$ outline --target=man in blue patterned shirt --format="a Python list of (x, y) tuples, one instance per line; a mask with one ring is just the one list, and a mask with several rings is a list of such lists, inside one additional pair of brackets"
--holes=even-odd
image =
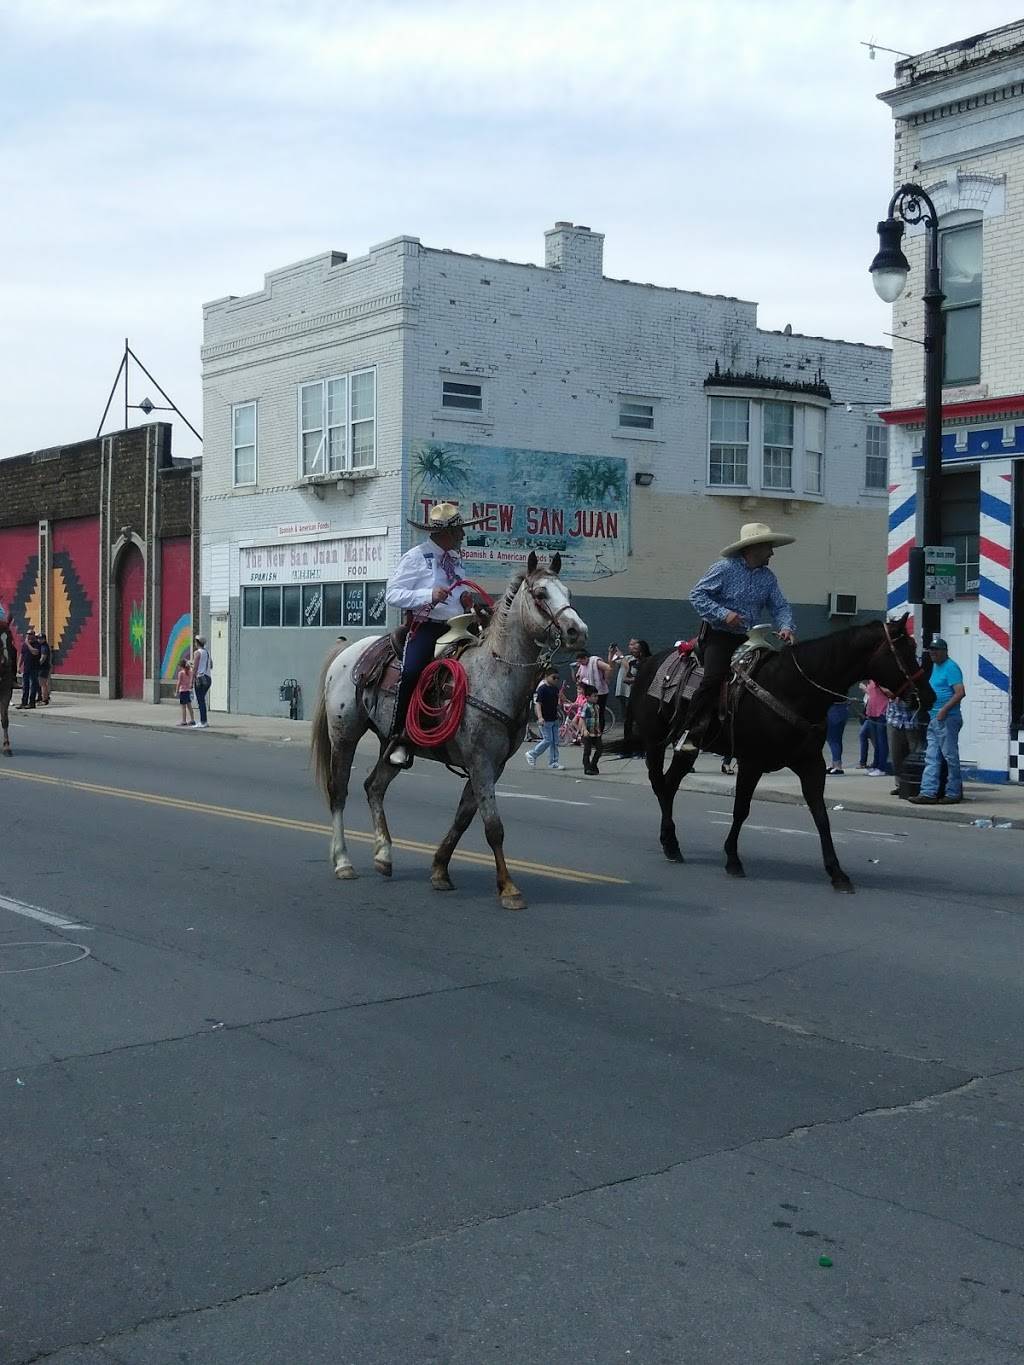
[(733, 655), (752, 627), (770, 618), (784, 641), (792, 645), (795, 639), (795, 625), (792, 610), (768, 564), (775, 547), (793, 543), (794, 537), (773, 532), (765, 523), (751, 523), (743, 525), (739, 539), (722, 549), (722, 557), (713, 563), (692, 590), (689, 600), (702, 619), (703, 680), (690, 702), (688, 734), (675, 746), (678, 752), (698, 753), (713, 719), (722, 681), (727, 676)]

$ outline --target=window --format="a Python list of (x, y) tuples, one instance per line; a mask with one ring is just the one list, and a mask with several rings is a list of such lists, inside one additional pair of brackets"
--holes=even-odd
[(653, 430), (654, 426), (654, 404), (620, 399), (619, 408), (619, 427), (626, 428)]
[(477, 411), (481, 411), (483, 406), (482, 395), (482, 385), (477, 383), (465, 383), (450, 381), (442, 381), (442, 406), (446, 407)]
[(888, 486), (888, 428), (878, 422), (869, 422), (866, 433), (865, 489), (873, 490), (886, 490)]
[(763, 405), (764, 436), (763, 447), (762, 485), (766, 488), (788, 490), (792, 488), (792, 472), (794, 409), (792, 403), (767, 401)]
[(359, 581), (242, 588), (242, 623), (244, 627), (385, 627), (387, 618), (386, 583), (382, 581)]
[(348, 470), (373, 468), (376, 461), (376, 370), (368, 369), (301, 385), (299, 389), (299, 450), (302, 476), (306, 477), (341, 473)]
[(823, 410), (807, 406), (804, 410), (805, 434), (805, 490), (810, 493), (819, 494), (823, 493), (823, 478), (825, 443), (825, 414)]
[(232, 406), (233, 470), (234, 486), (254, 485), (257, 480), (257, 451), (256, 402), (244, 403)]
[(710, 444), (709, 483), (718, 486), (746, 486), (748, 481), (749, 415), (749, 400), (712, 397), (710, 401)]
[(941, 263), (941, 285), (945, 298), (944, 306), (945, 338), (943, 372), (943, 384), (953, 385), (977, 382), (980, 377), (981, 310), (982, 282), (982, 226), (980, 221), (943, 230), (940, 235)]

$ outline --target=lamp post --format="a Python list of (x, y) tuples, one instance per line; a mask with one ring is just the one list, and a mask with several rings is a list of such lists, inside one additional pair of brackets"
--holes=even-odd
[[(901, 186), (891, 199), (886, 220), (878, 224), (879, 249), (869, 269), (876, 292), (883, 301), (891, 304), (903, 293), (910, 268), (901, 246), (905, 223), (924, 223), (926, 240), (925, 288), (923, 298), (925, 309), (924, 437), (923, 446), (924, 468), (922, 497), (921, 546), (938, 546), (941, 542), (941, 414), (944, 320), (942, 306), (945, 298), (940, 283), (938, 214), (927, 192), (920, 185), (909, 183)], [(922, 611), (922, 632), (924, 644), (940, 632), (940, 606), (936, 603), (924, 603)], [(923, 549), (913, 552), (920, 563), (919, 571), (923, 577)]]

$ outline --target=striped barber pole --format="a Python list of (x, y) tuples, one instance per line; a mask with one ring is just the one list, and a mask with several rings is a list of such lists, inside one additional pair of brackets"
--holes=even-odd
[(909, 552), (915, 543), (917, 502), (916, 481), (889, 485), (888, 551), (887, 560), (887, 609), (890, 614), (909, 608), (908, 598), (909, 584)]
[(978, 678), (1006, 696), (1010, 685), (1010, 623), (1012, 540), (1012, 488), (1008, 462), (981, 464), (979, 559), (979, 593), (978, 616), (979, 643), (977, 665)]

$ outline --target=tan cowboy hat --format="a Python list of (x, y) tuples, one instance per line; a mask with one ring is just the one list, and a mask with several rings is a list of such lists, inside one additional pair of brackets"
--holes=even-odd
[(456, 504), (445, 501), (434, 505), (429, 511), (426, 523), (409, 518), (409, 524), (419, 529), (430, 533), (479, 525), (491, 519), (487, 516), (467, 521), (462, 517)]
[(748, 548), (761, 545), (781, 546), (793, 543), (796, 537), (773, 532), (767, 524), (755, 522), (742, 525), (739, 539), (723, 548), (720, 554), (724, 557), (733, 556)]

